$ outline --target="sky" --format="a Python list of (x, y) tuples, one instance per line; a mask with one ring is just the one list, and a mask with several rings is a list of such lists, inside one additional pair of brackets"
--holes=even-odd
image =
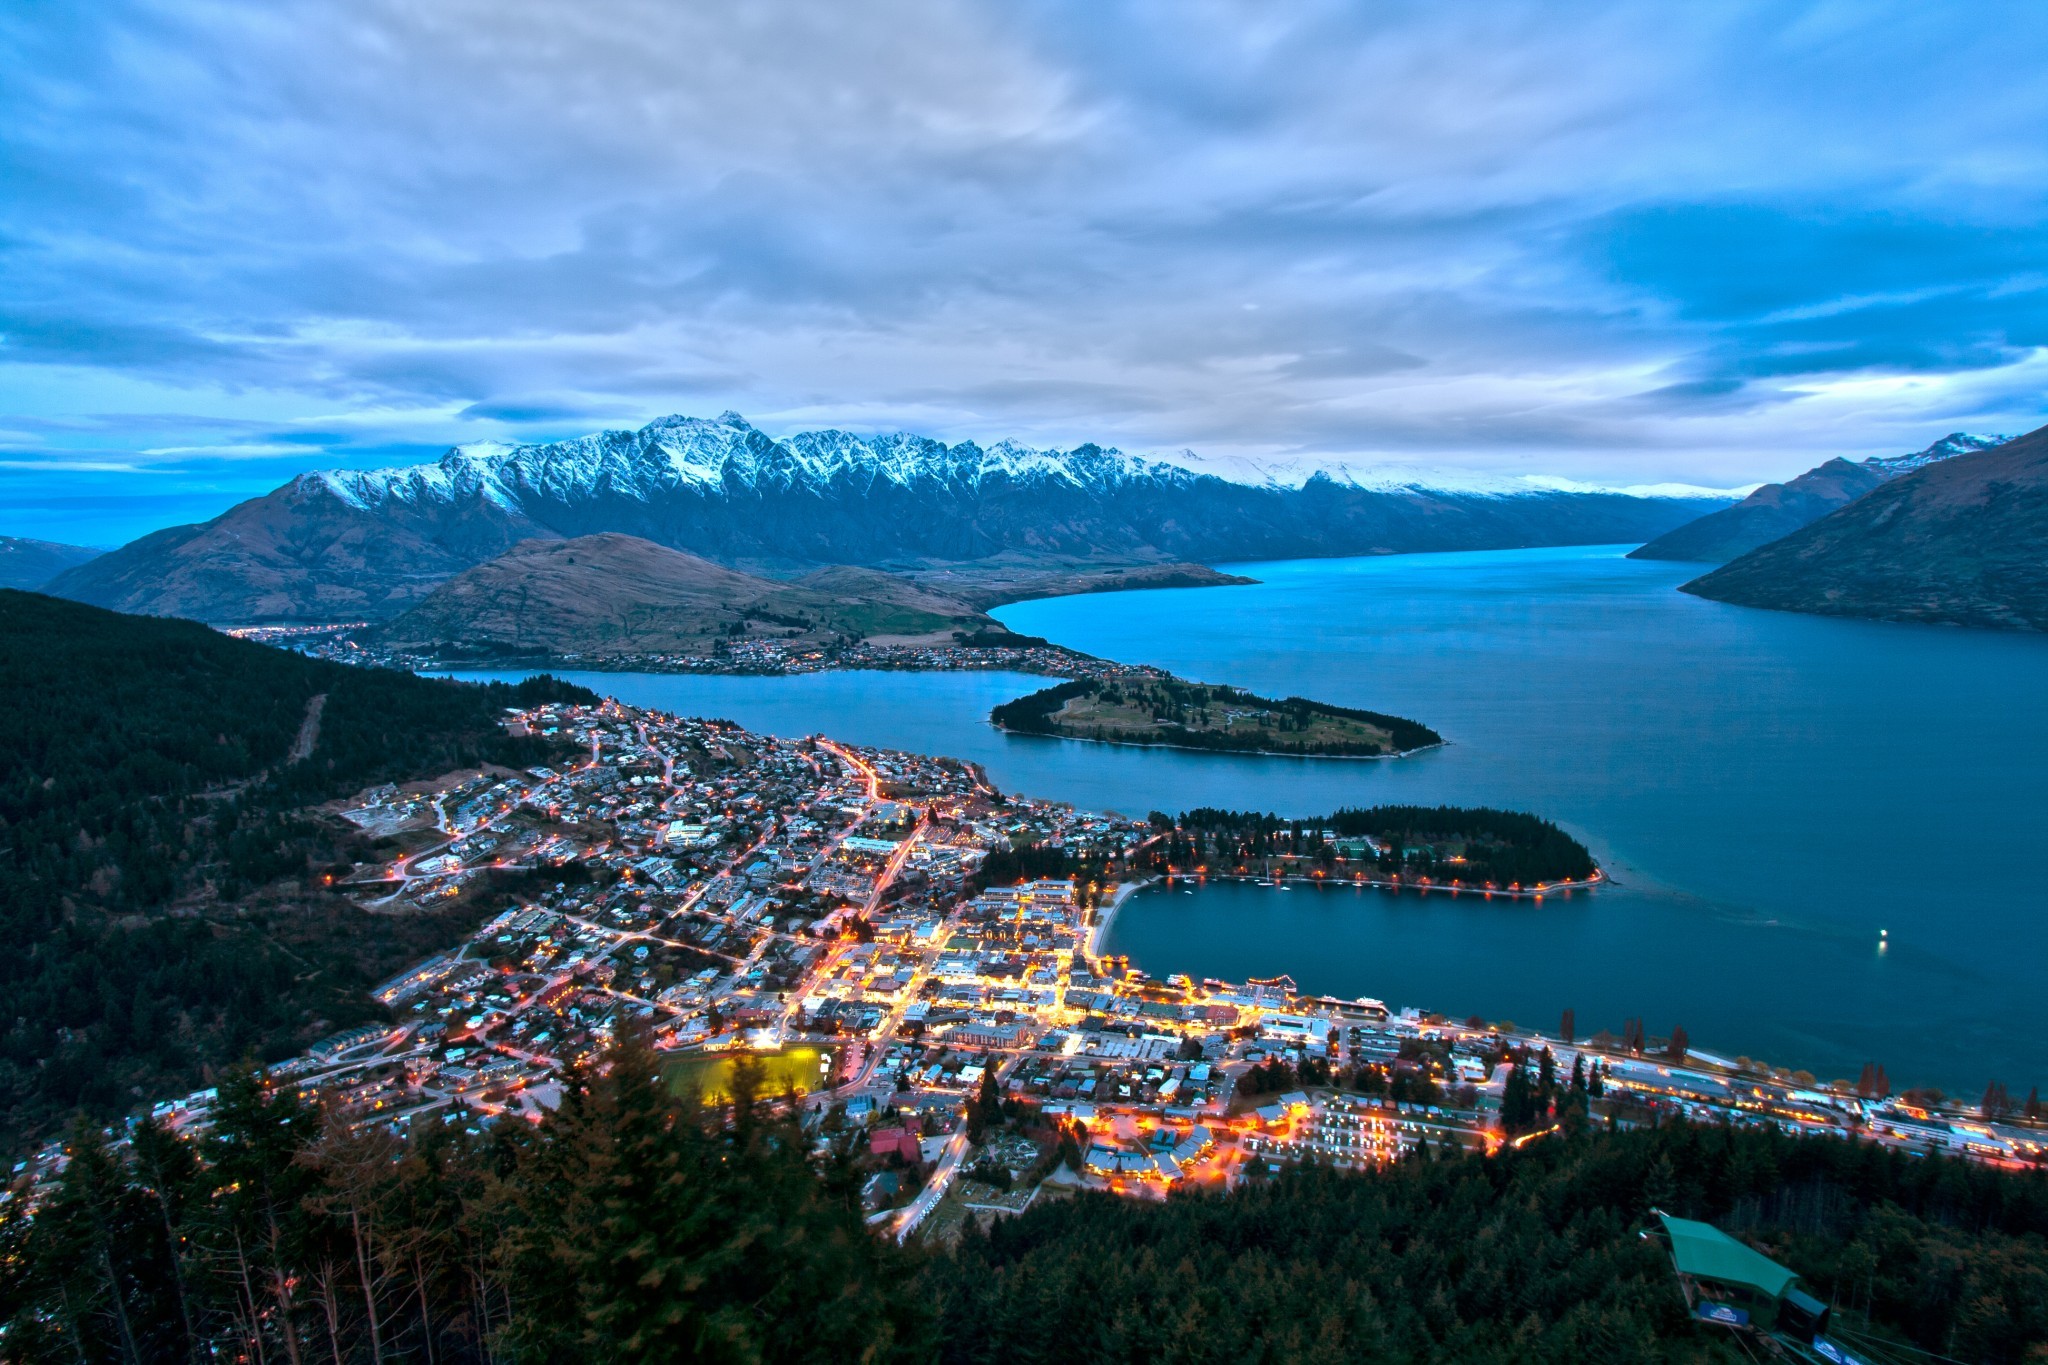
[(462, 440), (546, 440), (673, 414), (738, 410), (771, 435), (824, 426), (1158, 454), (1733, 486), (1788, 476), (1834, 455), (1903, 454), (1954, 430), (2016, 434), (2048, 421), (2048, 10), (2031, 3), (1401, 3), (713, 0), (23, 0), (0, 9), (0, 532), (99, 545), (214, 514), (307, 468), (421, 462)]

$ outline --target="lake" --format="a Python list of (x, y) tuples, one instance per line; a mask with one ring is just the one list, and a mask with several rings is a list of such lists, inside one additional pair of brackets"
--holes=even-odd
[(1213, 804), (1300, 816), (1384, 801), (1499, 805), (1531, 810), (1560, 822), (1594, 850), (1616, 884), (1541, 904), (1306, 888), (1287, 893), (1226, 883), (1133, 898), (1106, 943), (1148, 970), (1239, 978), (1285, 971), (1307, 988), (1548, 1027), (1570, 1006), (1584, 1034), (1639, 1014), (1653, 1034), (1682, 1023), (1696, 1047), (1844, 1076), (1879, 1060), (1897, 1083), (1934, 1083), (1971, 1096), (1994, 1076), (2023, 1094), (2048, 1067), (2048, 638), (1793, 616), (1710, 603), (1673, 591), (1698, 567), (1626, 560), (1622, 546), (1236, 564), (1257, 586), (1094, 595), (1016, 604), (995, 613), (1014, 629), (1121, 661), (1153, 663), (1186, 677), (1394, 712), (1434, 726), (1451, 744), (1407, 759), (1363, 761), (1223, 757), (1006, 736), (986, 726), (988, 708), (1045, 682), (1010, 674), (831, 673), (774, 679), (578, 673), (576, 680), (634, 703), (726, 718), (777, 734), (811, 733), (976, 760), (1007, 790), (1135, 814)]

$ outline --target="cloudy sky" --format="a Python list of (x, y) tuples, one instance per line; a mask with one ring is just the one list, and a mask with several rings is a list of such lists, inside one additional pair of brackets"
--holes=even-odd
[(0, 10), (0, 532), (100, 543), (211, 514), (306, 467), (414, 462), (462, 439), (544, 439), (676, 413), (738, 409), (771, 434), (824, 425), (1141, 450), (1732, 486), (1791, 474), (1833, 454), (1902, 453), (1955, 429), (2017, 433), (2048, 410), (2048, 13), (2037, 4), (1398, 3), (656, 0), (24, 0)]

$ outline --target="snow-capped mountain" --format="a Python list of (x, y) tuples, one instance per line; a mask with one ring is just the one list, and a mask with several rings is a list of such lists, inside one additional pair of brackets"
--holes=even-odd
[(1634, 550), (1630, 558), (1725, 563), (1797, 531), (1863, 497), (1886, 482), (1931, 464), (2005, 444), (2006, 437), (1952, 433), (1920, 451), (1900, 456), (1874, 456), (1858, 461), (1835, 458), (1786, 482), (1761, 485), (1736, 505), (1715, 510)]
[(1714, 600), (1779, 610), (2010, 630), (2048, 631), (2048, 427), (2003, 443), (1976, 437), (1975, 447), (1922, 463), (1824, 517), (1680, 586), (1681, 590)]
[(1727, 493), (1683, 488), (1646, 495), (1529, 479), (1494, 487), (1438, 487), (1417, 476), (1388, 484), (1354, 468), (1316, 469), (1299, 478), (1228, 479), (1175, 460), (1146, 459), (1087, 443), (1066, 451), (826, 430), (773, 439), (730, 412), (716, 419), (669, 416), (635, 431), (611, 431), (543, 445), (459, 445), (432, 464), (383, 470), (311, 472), (206, 524), (160, 531), (60, 578), (51, 591), (120, 609), (233, 621), (394, 616), (445, 579), (528, 539), (621, 532), (754, 572), (791, 573), (830, 564), (900, 567), (990, 560), (1068, 565), (1195, 562), (1644, 540), (1731, 499)]
[(360, 507), (484, 496), (512, 508), (532, 499), (574, 499), (606, 492), (654, 500), (677, 488), (830, 492), (836, 488), (884, 483), (907, 489), (976, 489), (994, 481), (1105, 491), (1141, 484), (1183, 486), (1206, 477), (1257, 487), (1297, 490), (1317, 479), (1375, 491), (1514, 496), (1568, 492), (1671, 498), (1737, 498), (1749, 491), (1672, 483), (1614, 487), (1536, 475), (1504, 475), (1333, 462), (1204, 458), (1188, 450), (1172, 460), (1147, 459), (1087, 443), (1071, 450), (1035, 449), (1010, 440), (985, 447), (971, 441), (953, 445), (911, 433), (866, 436), (834, 429), (800, 433), (778, 441), (757, 430), (735, 412), (711, 420), (680, 416), (664, 417), (636, 431), (610, 431), (556, 443), (516, 446), (487, 441), (453, 447), (434, 465), (308, 474)]
[(610, 431), (550, 444), (512, 446), (490, 441), (453, 447), (436, 464), (367, 471), (327, 471), (301, 477), (320, 481), (345, 501), (363, 508), (485, 497), (508, 508), (622, 497), (654, 502), (684, 491), (732, 495), (808, 493), (819, 496), (884, 484), (907, 490), (975, 490), (994, 482), (1106, 491), (1141, 483), (1183, 483), (1201, 477), (1184, 468), (1086, 444), (1069, 451), (1033, 449), (1008, 440), (985, 448), (969, 441), (954, 445), (907, 433), (868, 437), (834, 429), (801, 433), (779, 442), (756, 429), (735, 412), (712, 420), (679, 416), (661, 418), (636, 431)]
[(2000, 435), (1983, 435), (1959, 432), (1950, 434), (1921, 451), (1894, 457), (1872, 456), (1858, 463), (1892, 478), (1955, 456), (1986, 450), (2006, 443), (2012, 438)]

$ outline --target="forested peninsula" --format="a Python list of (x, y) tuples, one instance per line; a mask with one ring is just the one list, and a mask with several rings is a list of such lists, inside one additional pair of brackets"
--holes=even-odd
[(1156, 812), (1150, 818), (1159, 835), (1150, 847), (1149, 868), (1154, 873), (1318, 879), (1441, 890), (1472, 890), (1513, 894), (1585, 884), (1599, 880), (1601, 872), (1586, 847), (1554, 823), (1528, 813), (1477, 807), (1390, 805), (1361, 809), (1343, 808), (1328, 816), (1288, 820), (1273, 814), (1197, 808), (1175, 818)]
[(992, 709), (991, 724), (1011, 733), (1112, 743), (1231, 753), (1354, 758), (1395, 756), (1444, 743), (1442, 736), (1425, 725), (1405, 718), (1293, 697), (1274, 701), (1234, 687), (1187, 682), (1174, 678), (1131, 677), (1078, 679), (1035, 692)]

